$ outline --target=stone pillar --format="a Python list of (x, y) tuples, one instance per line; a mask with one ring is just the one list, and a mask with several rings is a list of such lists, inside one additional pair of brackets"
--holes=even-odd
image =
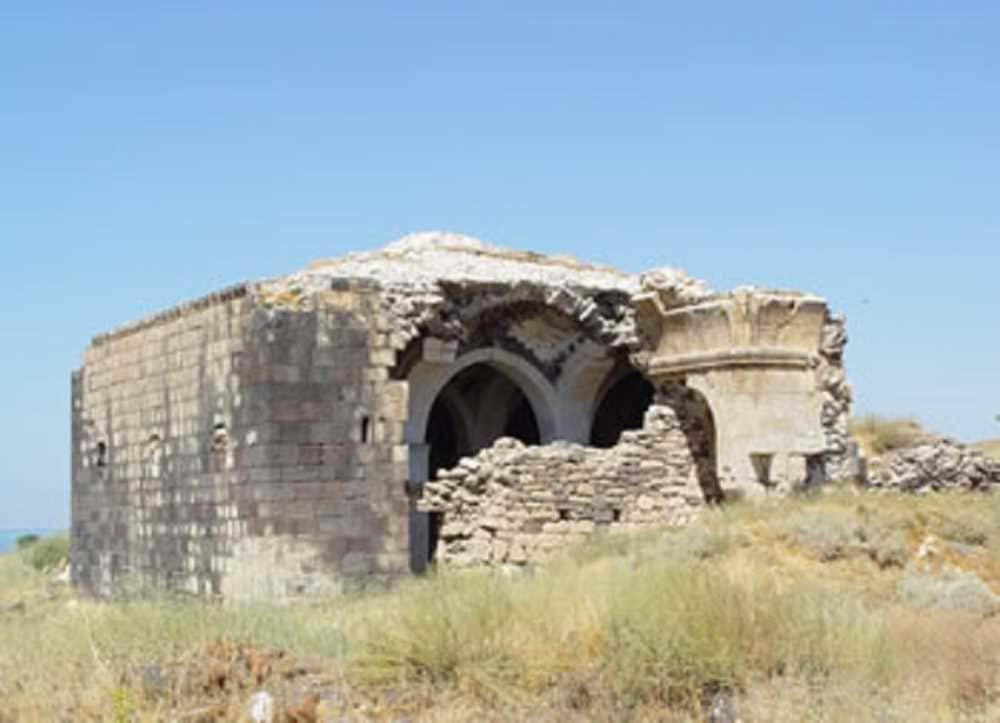
[(418, 511), (416, 504), (418, 499), (428, 478), (430, 445), (411, 442), (409, 446), (409, 487), (410, 500), (409, 523), (409, 551), (411, 572), (419, 573), (425, 570), (428, 562), (429, 542), (429, 513)]

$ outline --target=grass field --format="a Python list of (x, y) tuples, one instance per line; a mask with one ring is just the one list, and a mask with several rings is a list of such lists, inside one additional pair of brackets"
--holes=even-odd
[(374, 719), (441, 720), (704, 720), (710, 705), (731, 704), (743, 721), (1000, 721), (1000, 496), (961, 494), (909, 497), (840, 492), (810, 498), (711, 511), (689, 529), (610, 537), (567, 552), (531, 574), (450, 573), (403, 581), (393, 589), (291, 605), (227, 606), (183, 599), (85, 601), (17, 555), (0, 556), (0, 721), (45, 720), (240, 720), (256, 691), (273, 694), (279, 720)]
[(986, 440), (975, 443), (973, 446), (988, 455), (1000, 461), (1000, 439), (994, 439), (992, 440)]

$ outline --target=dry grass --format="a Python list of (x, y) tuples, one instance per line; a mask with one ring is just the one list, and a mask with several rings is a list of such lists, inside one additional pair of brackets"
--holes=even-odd
[(847, 492), (713, 511), (691, 528), (604, 539), (567, 552), (536, 572), (507, 576), (482, 571), (444, 574), (405, 581), (392, 590), (280, 608), (268, 605), (233, 607), (181, 600), (154, 600), (104, 604), (75, 600), (70, 592), (13, 555), (0, 558), (0, 720), (138, 720), (239, 718), (254, 690), (268, 689), (288, 708), (314, 694), (330, 718), (407, 718), (415, 720), (702, 720), (708, 705), (727, 697), (745, 721), (1000, 720), (1000, 618), (964, 601), (1000, 592), (1000, 495), (866, 496)]
[(1000, 439), (993, 439), (991, 440), (986, 440), (975, 443), (972, 446), (978, 449), (987, 455), (999, 461), (1000, 461)]
[(925, 437), (928, 433), (916, 419), (905, 417), (886, 417), (874, 414), (851, 419), (849, 423), (849, 432), (857, 440), (863, 454), (867, 457), (876, 457), (891, 451), (909, 446)]

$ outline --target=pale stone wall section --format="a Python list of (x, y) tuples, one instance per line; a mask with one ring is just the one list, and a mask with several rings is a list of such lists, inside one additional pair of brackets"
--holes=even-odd
[(724, 494), (732, 497), (784, 493), (846, 475), (857, 455), (847, 434), (846, 421), (850, 405), (850, 389), (844, 380), (842, 354), (846, 338), (842, 319), (831, 315), (823, 299), (801, 293), (744, 288), (725, 294), (710, 294), (684, 284), (680, 295), (673, 276), (644, 281), (644, 291), (633, 298), (644, 346), (633, 358), (655, 383), (680, 382), (704, 395), (714, 416), (717, 438), (718, 474)]

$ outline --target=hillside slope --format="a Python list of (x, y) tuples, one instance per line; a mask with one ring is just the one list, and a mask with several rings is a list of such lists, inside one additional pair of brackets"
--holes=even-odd
[(993, 439), (991, 440), (984, 440), (971, 445), (995, 459), (1000, 460), (1000, 439)]

